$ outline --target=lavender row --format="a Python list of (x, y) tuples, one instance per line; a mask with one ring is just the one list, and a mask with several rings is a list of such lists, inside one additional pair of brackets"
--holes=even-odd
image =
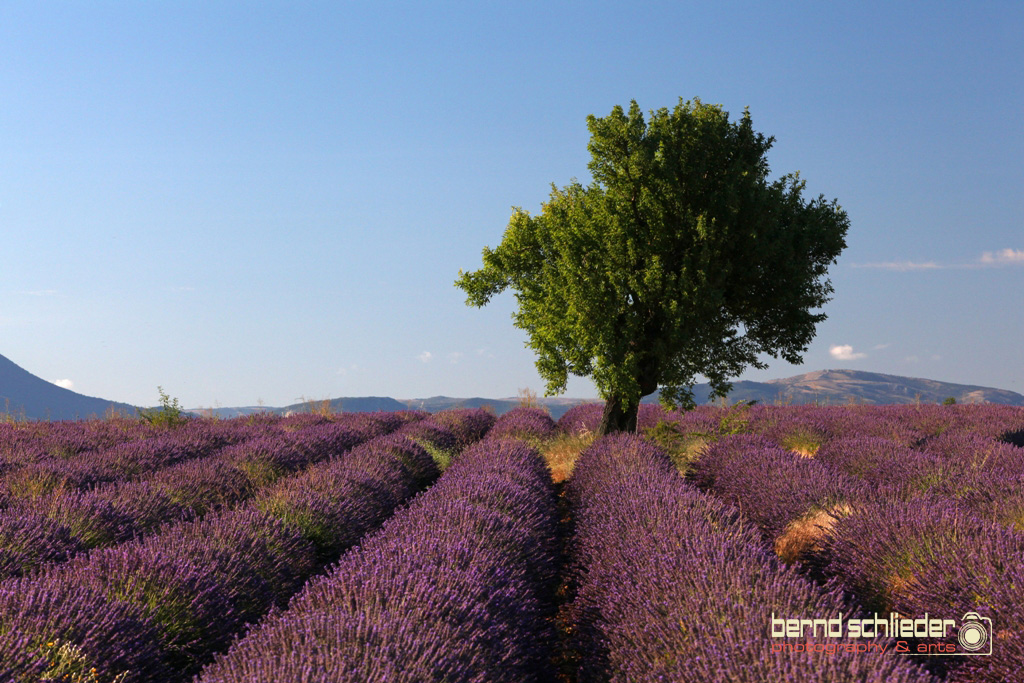
[[(574, 648), (580, 658), (580, 680), (597, 681), (927, 681), (932, 679), (899, 658), (873, 657), (843, 649), (852, 641), (840, 639), (826, 644), (822, 638), (780, 639), (771, 638), (772, 618), (833, 618), (851, 611), (838, 592), (821, 590), (765, 551), (757, 528), (743, 520), (736, 509), (699, 492), (680, 477), (667, 457), (652, 445), (628, 434), (600, 439), (585, 452), (565, 492), (572, 505), (574, 533), (569, 552), (574, 591), (568, 622), (575, 635)], [(804, 646), (800, 651), (774, 652), (772, 646), (796, 642)], [(820, 650), (808, 651), (807, 642), (821, 644)]]
[(692, 467), (690, 475), (696, 485), (737, 508), (763, 532), (781, 558), (788, 562), (796, 561), (815, 551), (836, 520), (851, 512), (854, 506), (877, 493), (863, 481), (826, 466), (814, 459), (799, 456), (763, 436), (740, 434), (722, 437), (709, 446)]
[[(907, 501), (887, 501), (866, 504), (836, 523), (822, 550), (824, 574), (839, 579), (871, 608), (881, 613), (896, 612), (917, 618), (926, 614), (936, 617), (967, 620), (971, 612), (991, 621), (990, 656), (950, 657), (940, 664), (951, 669), (948, 680), (977, 683), (993, 683), (1018, 680), (1024, 665), (1024, 534), (978, 516), (953, 500), (926, 498)], [(955, 645), (956, 639), (951, 636), (948, 644)]]
[[(0, 446), (21, 454), (0, 469), (0, 507), (35, 499), (56, 490), (85, 489), (104, 483), (142, 478), (159, 469), (190, 459), (204, 457), (227, 445), (240, 443), (250, 438), (279, 434), (330, 422), (341, 423), (357, 431), (368, 429), (377, 418), (369, 414), (347, 414), (328, 419), (324, 416), (303, 414), (282, 418), (268, 413), (227, 420), (191, 419), (172, 429), (160, 429), (132, 420), (94, 421), (79, 423), (28, 423), (24, 426), (7, 426), (9, 434), (0, 435)], [(13, 437), (13, 444), (2, 441), (5, 436)]]
[(558, 431), (555, 423), (546, 410), (537, 407), (517, 406), (498, 417), (493, 427), (488, 434), (488, 438), (514, 438), (526, 440), (532, 443), (540, 443), (554, 435)]
[[(1024, 434), (1024, 407), (986, 404), (972, 405), (908, 405), (876, 406), (740, 406), (729, 408), (700, 408), (706, 417), (719, 417), (719, 433), (749, 432), (763, 435), (786, 447), (811, 453), (818, 447), (835, 438), (854, 437), (877, 437), (889, 439), (907, 447), (920, 447), (945, 434), (969, 434), (1011, 442)], [(674, 414), (669, 417), (687, 419), (689, 414)]]
[[(739, 505), (774, 544), (777, 553), (788, 561), (806, 559), (825, 578), (837, 580), (872, 612), (959, 619), (972, 612), (993, 620), (992, 656), (929, 659), (936, 670), (951, 669), (951, 681), (1009, 681), (1024, 665), (1024, 534), (978, 515), (1009, 505), (984, 497), (986, 477), (992, 491), (1000, 491), (997, 478), (983, 467), (1009, 466), (1015, 454), (994, 457), (978, 452), (974, 462), (911, 449), (882, 438), (837, 439), (825, 444), (814, 459), (802, 458), (761, 437), (742, 435), (723, 438), (710, 447), (695, 467), (695, 481), (725, 500)], [(1008, 444), (995, 444), (995, 450), (1016, 449)], [(955, 645), (955, 637), (942, 645)]]
[(947, 432), (929, 441), (918, 449), (907, 448), (885, 438), (844, 438), (831, 441), (819, 450), (815, 459), (829, 466), (855, 476), (896, 500), (910, 500), (927, 497), (950, 500), (984, 518), (1024, 531), (1024, 448), (976, 434)]
[(386, 519), (399, 504), (438, 474), (427, 452), (408, 438), (397, 434), (379, 437), (352, 450), (345, 456), (319, 465), (297, 479), (289, 479), (243, 508), (174, 527), (160, 534), (88, 554), (33, 578), (17, 579), (0, 584), (0, 667), (13, 681), (34, 681), (68, 672), (97, 670), (99, 679), (130, 682), (186, 680), (219, 650), (223, 649), (244, 625), (258, 620), (272, 607), (282, 607), (313, 573)]
[(407, 420), (417, 416), (386, 413), (370, 418), (319, 423), (293, 432), (277, 430), (223, 449), (210, 457), (190, 460), (160, 471), (149, 479), (105, 486), (89, 492), (72, 491), (56, 493), (26, 506), (0, 513), (0, 580), (22, 575), (46, 563), (62, 562), (85, 550), (111, 546), (154, 532), (165, 524), (201, 518), (209, 512), (223, 510), (249, 498), (262, 489), (290, 473), (344, 452), (368, 439), (394, 430)]
[[(564, 625), (571, 634), (579, 680), (640, 683), (648, 681), (704, 682), (823, 681), (834, 682), (929, 681), (933, 679), (905, 659), (857, 653), (857, 641), (847, 638), (828, 639), (806, 633), (800, 638), (777, 638), (774, 620), (843, 618), (850, 610), (838, 592), (823, 590), (765, 552), (758, 530), (744, 521), (735, 508), (698, 491), (681, 478), (665, 454), (632, 434), (603, 438), (585, 451), (567, 488), (575, 527), (570, 547), (571, 604)], [(875, 644), (891, 646), (891, 641), (880, 639)]]
[[(658, 405), (641, 404), (638, 417), (638, 426), (642, 432), (662, 421), (672, 424), (679, 432), (715, 439), (725, 435), (747, 433), (762, 435), (787, 448), (811, 454), (830, 439), (850, 437), (877, 437), (892, 440), (906, 447), (918, 447), (946, 433), (972, 434), (1024, 446), (1024, 408), (992, 404), (972, 405), (800, 406), (740, 405), (728, 407), (700, 406), (693, 410), (667, 412)], [(603, 403), (588, 403), (569, 409), (558, 422), (559, 430), (575, 434), (583, 431), (595, 432), (601, 422)]]
[(432, 415), (430, 421), (451, 431), (455, 436), (458, 450), (464, 449), (483, 438), (495, 424), (495, 417), (491, 412), (479, 409), (455, 409), (443, 411)]
[(425, 448), (432, 457), (442, 472), (450, 465), (452, 458), (490, 432), (495, 423), (495, 415), (482, 409), (453, 409), (437, 413), (427, 419), (404, 428), (404, 432)]
[(0, 474), (13, 467), (51, 458), (67, 458), (82, 452), (103, 450), (125, 442), (152, 437), (159, 433), (158, 429), (140, 420), (114, 419), (106, 420), (7, 422), (0, 422)]
[(553, 593), (557, 575), (557, 509), (548, 471), (535, 451), (522, 442), (490, 438), (462, 453), (434, 486), (417, 498), (356, 550), (345, 555), (330, 574), (311, 583), (283, 612), (267, 619), (200, 674), (201, 683), (330, 681), (451, 682), (527, 683), (544, 679), (553, 649)]
[(9, 469), (0, 480), (0, 504), (6, 507), (15, 506), (37, 499), (55, 491), (82, 490), (107, 482), (129, 480), (148, 472), (187, 460), (204, 457), (227, 445), (243, 441), (252, 434), (252, 429), (208, 421), (193, 420), (172, 431), (165, 431), (145, 438), (126, 441), (104, 449), (77, 452), (66, 457), (49, 457)]

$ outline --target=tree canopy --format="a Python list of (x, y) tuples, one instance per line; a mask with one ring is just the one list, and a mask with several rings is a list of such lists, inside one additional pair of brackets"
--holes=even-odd
[(659, 389), (662, 402), (670, 406), (692, 406), (692, 387), (700, 375), (708, 379), (715, 395), (724, 396), (731, 387), (729, 380), (748, 367), (765, 368), (762, 354), (799, 364), (833, 290), (826, 271), (845, 247), (848, 217), (835, 200), (803, 198), (805, 184), (795, 172), (770, 181), (766, 155), (775, 140), (753, 130), (749, 110), (733, 123), (721, 106), (680, 100), (676, 108), (651, 111), (647, 121), (635, 100), (627, 112), (617, 105), (606, 118), (588, 117), (591, 183), (585, 186), (575, 180), (552, 191), (538, 216), (516, 207), (499, 246), (483, 249), (483, 268), (460, 274), (455, 284), (466, 292), (468, 305), (483, 306), (495, 295), (511, 287), (519, 304), (513, 324), (526, 331), (549, 395), (564, 392), (569, 374), (591, 377), (607, 404), (601, 431), (635, 430), (639, 400)]

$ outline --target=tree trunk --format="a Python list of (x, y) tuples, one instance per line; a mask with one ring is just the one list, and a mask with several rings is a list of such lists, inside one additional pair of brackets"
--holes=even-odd
[[(618, 395), (614, 395), (607, 400), (601, 423), (598, 432), (599, 436), (616, 432), (627, 432), (634, 433), (638, 431), (638, 419), (639, 399), (632, 403)], [(638, 379), (641, 399), (655, 392), (658, 387), (658, 366), (656, 361), (649, 357), (641, 363)]]
[(599, 436), (617, 432), (636, 432), (639, 402), (629, 404), (617, 396), (613, 396), (606, 403), (601, 424), (598, 431)]

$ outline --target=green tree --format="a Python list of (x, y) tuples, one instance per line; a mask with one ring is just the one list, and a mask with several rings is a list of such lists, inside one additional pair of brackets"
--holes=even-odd
[(142, 420), (154, 426), (171, 428), (176, 427), (188, 421), (188, 417), (182, 408), (177, 398), (172, 398), (158, 386), (158, 391), (161, 401), (161, 408), (147, 409), (141, 409), (139, 413)]
[(468, 305), (482, 306), (503, 290), (513, 288), (519, 305), (513, 323), (527, 333), (549, 396), (565, 391), (568, 375), (591, 376), (606, 404), (601, 433), (635, 430), (639, 400), (659, 388), (664, 405), (691, 406), (697, 376), (708, 378), (715, 396), (724, 396), (745, 367), (765, 368), (762, 353), (798, 364), (824, 314), (818, 311), (833, 291), (826, 272), (844, 248), (848, 217), (835, 200), (803, 199), (804, 182), (794, 173), (769, 182), (766, 155), (775, 139), (754, 131), (748, 111), (735, 123), (720, 106), (680, 100), (674, 109), (661, 108), (646, 118), (634, 100), (627, 114), (617, 105), (607, 118), (588, 117), (591, 182), (587, 187), (574, 180), (560, 190), (555, 185), (539, 216), (515, 207), (500, 246), (483, 250), (483, 268), (460, 274), (455, 284), (466, 292)]

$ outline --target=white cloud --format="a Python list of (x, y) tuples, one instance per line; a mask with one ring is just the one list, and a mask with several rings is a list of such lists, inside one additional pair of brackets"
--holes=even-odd
[(877, 269), (901, 272), (924, 270), (949, 269), (968, 269), (984, 267), (1014, 265), (1024, 265), (1024, 250), (1008, 248), (993, 252), (983, 252), (981, 256), (969, 263), (940, 264), (934, 261), (921, 262), (909, 261), (899, 261), (851, 264), (854, 268)]
[(882, 344), (878, 344), (871, 348), (875, 351), (882, 350), (888, 348), (892, 344), (888, 343), (884, 343)]
[(60, 387), (70, 390), (72, 390), (74, 385), (73, 381), (69, 379), (60, 379), (52, 381), (52, 383)]
[(461, 352), (452, 352), (446, 355), (448, 359), (450, 364), (457, 364), (463, 355)]
[(984, 252), (979, 259), (979, 262), (986, 265), (1001, 265), (1020, 264), (1024, 265), (1024, 250), (1018, 250), (1007, 248), (1000, 251), (994, 252)]
[(902, 272), (918, 270), (924, 270), (939, 269), (943, 267), (933, 261), (923, 262), (901, 261), (903, 262), (885, 262), (875, 263), (853, 264), (854, 268), (865, 268), (889, 270), (893, 271)]
[(422, 353), (418, 354), (417, 358), (422, 362), (425, 363), (429, 362), (433, 356), (431, 352), (427, 351), (423, 351)]
[(829, 351), (830, 355), (838, 360), (847, 361), (856, 360), (864, 358), (868, 355), (862, 352), (854, 352), (852, 345), (832, 345)]

